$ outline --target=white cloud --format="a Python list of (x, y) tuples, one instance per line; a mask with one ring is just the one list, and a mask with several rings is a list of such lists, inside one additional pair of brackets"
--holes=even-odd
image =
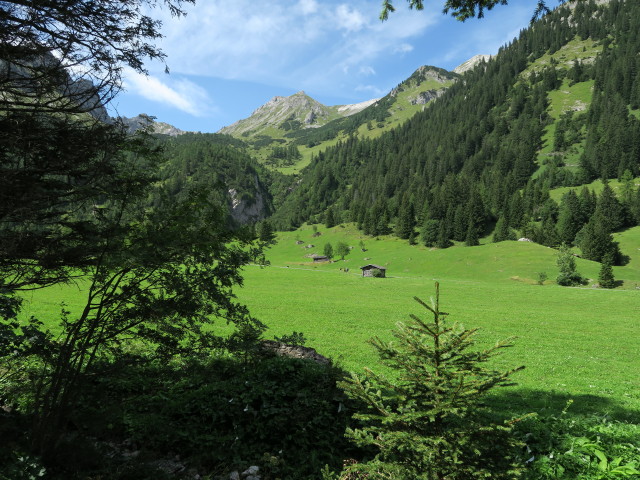
[(403, 54), (408, 53), (414, 50), (414, 48), (411, 44), (403, 43), (394, 48), (394, 53), (398, 53)]
[(318, 3), (314, 0), (299, 0), (297, 7), (303, 15), (309, 15), (317, 12), (318, 8)]
[(399, 47), (403, 53), (409, 51), (411, 41), (417, 40), (440, 16), (439, 12), (415, 12), (405, 8), (399, 9), (387, 22), (381, 23), (378, 18), (379, 9), (368, 0), (352, 0), (348, 4), (343, 0), (298, 0), (294, 2), (279, 0), (236, 0), (229, 2), (218, 0), (205, 0), (187, 8), (187, 17), (179, 19), (164, 17), (162, 49), (167, 53), (167, 61), (173, 73), (234, 80), (252, 81), (297, 90), (303, 89), (317, 93), (335, 91), (338, 86), (345, 91), (352, 91), (363, 74), (377, 74), (383, 71), (390, 55), (396, 54)]
[(371, 93), (375, 96), (379, 97), (386, 94), (388, 92), (373, 85), (358, 85), (354, 90), (357, 92), (362, 92)]
[(367, 23), (364, 16), (357, 10), (351, 8), (345, 4), (340, 4), (335, 11), (335, 17), (337, 24), (340, 28), (352, 32), (360, 31)]
[(374, 68), (370, 66), (361, 66), (359, 70), (359, 73), (364, 76), (371, 76), (376, 74), (376, 72)]
[(211, 100), (208, 94), (203, 88), (184, 78), (180, 78), (175, 80), (171, 79), (169, 84), (153, 76), (146, 76), (129, 69), (125, 73), (125, 79), (124, 83), (125, 89), (132, 93), (137, 94), (147, 99), (174, 107), (193, 116), (200, 117), (205, 116), (214, 110)]

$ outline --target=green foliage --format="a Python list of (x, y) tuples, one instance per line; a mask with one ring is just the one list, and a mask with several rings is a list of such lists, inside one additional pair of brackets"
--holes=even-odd
[(398, 237), (404, 239), (409, 239), (413, 235), (416, 222), (414, 208), (412, 203), (406, 201), (402, 203), (399, 212), (395, 232)]
[(530, 462), (525, 478), (532, 480), (599, 480), (625, 478), (634, 479), (640, 475), (640, 453), (635, 444), (639, 432), (638, 426), (613, 420), (606, 416), (594, 415), (585, 417), (568, 415), (566, 407), (559, 415), (542, 415), (527, 418), (517, 427), (527, 445), (527, 451), (530, 455)]
[(351, 451), (343, 435), (351, 410), (351, 404), (336, 386), (336, 382), (343, 377), (343, 372), (335, 367), (307, 360), (268, 356), (252, 358), (247, 364), (231, 357), (196, 361), (163, 363), (142, 358), (96, 365), (94, 386), (87, 390), (80, 409), (74, 413), (75, 420), (89, 425), (94, 432), (110, 432), (139, 445), (143, 456), (151, 452), (166, 456), (179, 455), (181, 459), (201, 472), (228, 472), (257, 464), (265, 477), (293, 480), (316, 477), (321, 468), (328, 463), (334, 469), (341, 465), (342, 455)]
[(615, 263), (620, 257), (620, 253), (618, 245), (613, 239), (605, 224), (601, 215), (595, 215), (583, 228), (577, 235), (576, 240), (585, 258), (595, 261), (602, 261), (605, 257), (609, 257), (611, 261)]
[(411, 314), (412, 323), (399, 325), (394, 333), (397, 342), (387, 342), (375, 337), (371, 342), (377, 351), (382, 363), (394, 370), (398, 378), (390, 379), (367, 369), (364, 378), (354, 374), (341, 384), (348, 396), (364, 404), (366, 408), (355, 415), (361, 426), (347, 430), (347, 435), (359, 446), (373, 449), (375, 457), (369, 461), (347, 467), (346, 471), (368, 478), (457, 479), (488, 478), (518, 479), (522, 472), (518, 451), (519, 444), (512, 435), (512, 428), (509, 424), (492, 421), (482, 407), (484, 396), (495, 387), (512, 385), (508, 378), (522, 367), (501, 373), (482, 366), (500, 350), (512, 346), (509, 341), (496, 343), (494, 347), (481, 351), (468, 351), (474, 344), (475, 329), (469, 330), (456, 323), (448, 324), (439, 305), (439, 286), (436, 282), (436, 297), (430, 306), (416, 297), (416, 301), (432, 315), (432, 322)]
[(564, 243), (560, 248), (557, 256), (556, 263), (559, 269), (559, 274), (556, 279), (557, 285), (568, 286), (573, 286), (583, 284), (585, 280), (583, 278), (576, 270), (576, 265), (575, 258), (570, 248)]
[(325, 215), (325, 227), (327, 228), (331, 228), (335, 226), (337, 222), (336, 221), (334, 211), (332, 207), (329, 207), (326, 212)]
[(350, 249), (348, 245), (344, 242), (337, 242), (335, 250), (335, 254), (341, 258), (341, 260), (344, 260), (346, 256), (350, 253)]
[(46, 474), (46, 469), (42, 464), (39, 458), (33, 457), (27, 454), (11, 450), (3, 452), (0, 456), (0, 480), (36, 480), (40, 478), (44, 478)]
[[(631, 201), (629, 180), (640, 173), (635, 153), (640, 149), (640, 121), (628, 110), (640, 96), (640, 89), (635, 84), (636, 58), (640, 43), (632, 33), (638, 26), (639, 6), (628, 2), (616, 2), (606, 5), (583, 2), (570, 14), (566, 6), (559, 7), (505, 48), (481, 69), (465, 73), (465, 81), (454, 83), (440, 99), (399, 127), (375, 139), (347, 137), (313, 157), (298, 186), (275, 213), (274, 222), (283, 230), (319, 217), (332, 204), (347, 214), (368, 235), (383, 235), (391, 220), (395, 221), (395, 235), (408, 239), (411, 234), (406, 207), (412, 203), (425, 245), (447, 248), (452, 240), (474, 244), (474, 236), (484, 237), (495, 219), (503, 218), (508, 227), (521, 230), (531, 221), (527, 236), (540, 244), (555, 247), (564, 242), (576, 244), (575, 236), (595, 214), (581, 195), (579, 209), (574, 195), (559, 207), (549, 199), (549, 189), (558, 186), (576, 186), (595, 178), (621, 178), (626, 171), (627, 193), (622, 197), (623, 208), (607, 193), (600, 203), (609, 205), (609, 233), (623, 229), (638, 217), (640, 201)], [(550, 155), (554, 136), (563, 155)], [(496, 239), (511, 238), (506, 227)], [(578, 103), (589, 109), (584, 112), (573, 112)], [(436, 235), (430, 221), (440, 222)], [(576, 46), (588, 46), (588, 52), (578, 52)], [(562, 97), (566, 88), (572, 91), (568, 98)], [(470, 229), (469, 218), (476, 230)]]
[(604, 259), (601, 266), (598, 277), (598, 283), (601, 288), (606, 288), (608, 289), (615, 288), (616, 284), (613, 272), (612, 265), (612, 255), (607, 255)]
[(514, 231), (510, 228), (508, 220), (504, 217), (500, 217), (496, 225), (493, 237), (493, 242), (499, 242), (507, 240), (516, 240), (516, 236)]
[(290, 334), (286, 334), (281, 336), (274, 336), (274, 339), (279, 342), (290, 345), (300, 346), (304, 346), (307, 340), (302, 332), (298, 332), (294, 331)]
[(423, 225), (421, 233), (422, 238), (424, 245), (428, 247), (432, 247), (437, 244), (439, 229), (440, 231), (440, 221), (431, 219), (427, 219)]
[(543, 285), (544, 283), (547, 279), (548, 278), (548, 274), (545, 272), (538, 272), (536, 281), (539, 285)]
[(377, 268), (375, 268), (371, 270), (371, 276), (375, 278), (381, 278), (385, 277), (383, 271)]
[[(455, 18), (462, 21), (473, 17), (483, 18), (485, 10), (491, 10), (494, 6), (507, 3), (507, 0), (446, 0), (444, 3), (444, 13), (450, 13)], [(383, 0), (382, 4), (383, 8), (380, 14), (380, 19), (384, 21), (388, 19), (388, 14), (395, 11), (392, 0)], [(409, 8), (419, 10), (424, 9), (423, 0), (408, 0)], [(534, 13), (534, 18), (541, 13), (548, 11), (544, 1), (540, 1)]]
[(274, 244), (276, 241), (276, 236), (274, 232), (270, 222), (268, 220), (264, 220), (259, 223), (256, 232), (259, 241), (266, 246)]
[[(165, 186), (168, 194), (178, 197), (196, 184), (206, 188), (222, 202), (228, 202), (229, 190), (235, 190), (237, 199), (243, 200), (247, 205), (253, 204), (257, 198), (261, 197), (264, 207), (259, 215), (269, 215), (285, 194), (287, 182), (282, 174), (267, 170), (245, 152), (245, 144), (229, 135), (219, 134), (186, 133), (177, 137), (156, 139), (156, 144), (164, 150), (167, 159), (159, 173), (160, 180)], [(152, 204), (158, 203), (158, 199), (154, 195), (151, 199)], [(249, 222), (255, 222), (259, 218), (251, 218)]]
[(323, 252), (325, 256), (331, 259), (334, 255), (334, 250), (332, 245), (329, 242), (324, 245), (324, 247)]

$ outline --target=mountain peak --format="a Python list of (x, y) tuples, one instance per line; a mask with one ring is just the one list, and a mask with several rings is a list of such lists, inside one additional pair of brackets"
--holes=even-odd
[(119, 118), (122, 123), (127, 126), (129, 133), (133, 133), (138, 130), (144, 128), (149, 129), (151, 133), (175, 136), (188, 133), (164, 122), (157, 122), (154, 117), (142, 113), (134, 117), (129, 118), (121, 116)]
[(481, 55), (476, 55), (453, 69), (453, 73), (454, 72), (458, 74), (462, 74), (467, 71), (471, 70), (477, 65), (483, 62), (489, 61), (492, 57), (492, 55), (485, 55), (479, 54)]
[(249, 117), (223, 128), (218, 132), (245, 136), (257, 134), (266, 129), (273, 128), (286, 131), (294, 129), (316, 127), (325, 123), (335, 117), (331, 109), (313, 99), (302, 90), (287, 97), (276, 96), (255, 110)]

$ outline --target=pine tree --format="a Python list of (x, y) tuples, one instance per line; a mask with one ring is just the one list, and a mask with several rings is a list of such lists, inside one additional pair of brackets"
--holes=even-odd
[(579, 197), (582, 216), (582, 221), (587, 222), (595, 212), (596, 207), (597, 199), (595, 195), (588, 187), (584, 186), (580, 192)]
[(448, 230), (446, 226), (446, 221), (440, 221), (438, 228), (438, 234), (436, 242), (436, 246), (439, 248), (448, 248), (452, 243), (448, 235)]
[(470, 222), (466, 235), (465, 240), (465, 245), (468, 246), (475, 246), (479, 245), (478, 231), (473, 222)]
[(509, 217), (511, 226), (515, 228), (520, 229), (523, 225), (525, 215), (523, 198), (520, 192), (514, 192), (511, 198), (509, 208)]
[(640, 187), (638, 187), (633, 195), (631, 196), (631, 200), (629, 206), (629, 210), (635, 225), (640, 225)]
[(331, 228), (335, 226), (336, 224), (335, 215), (333, 209), (333, 207), (329, 207), (326, 212), (325, 217), (325, 224), (326, 228)]
[(622, 228), (626, 223), (626, 213), (623, 206), (616, 197), (614, 191), (606, 181), (600, 196), (597, 201), (597, 205), (594, 215), (599, 216), (602, 222), (602, 227), (606, 229), (609, 234)]
[(557, 224), (557, 229), (559, 240), (564, 243), (571, 244), (573, 243), (576, 235), (583, 225), (582, 220), (582, 214), (580, 206), (580, 202), (577, 196), (573, 190), (571, 190), (562, 197)]
[(521, 476), (516, 450), (518, 443), (510, 433), (511, 426), (493, 422), (486, 413), (483, 399), (492, 388), (513, 385), (508, 378), (522, 367), (503, 372), (488, 369), (484, 365), (502, 349), (511, 346), (511, 338), (483, 351), (471, 351), (477, 329), (465, 329), (462, 325), (445, 321), (446, 313), (440, 311), (438, 282), (435, 295), (430, 305), (414, 297), (433, 319), (424, 319), (412, 314), (410, 324), (398, 324), (394, 342), (385, 342), (377, 337), (371, 341), (383, 364), (397, 372), (397, 378), (390, 379), (367, 370), (363, 379), (355, 374), (341, 384), (348, 396), (364, 404), (367, 409), (354, 415), (362, 427), (347, 431), (347, 435), (359, 446), (377, 450), (375, 458), (367, 463), (348, 466), (346, 471), (357, 473), (359, 478), (384, 479), (465, 480), (477, 478), (516, 479)]
[(421, 234), (422, 240), (424, 245), (428, 247), (433, 247), (437, 244), (439, 232), (440, 230), (439, 221), (434, 219), (426, 218), (424, 222), (421, 230)]
[(496, 225), (493, 237), (493, 243), (509, 240), (515, 240), (515, 235), (509, 226), (508, 218), (501, 216)]
[(257, 229), (256, 234), (258, 238), (263, 244), (267, 245), (271, 245), (276, 243), (276, 237), (270, 222), (268, 220), (264, 220), (258, 225)]
[(454, 221), (453, 234), (455, 241), (464, 241), (465, 239), (468, 228), (468, 213), (464, 206), (461, 203), (455, 210)]
[(603, 288), (610, 289), (615, 288), (615, 280), (612, 267), (613, 261), (611, 255), (606, 255), (603, 261), (599, 272), (598, 281), (600, 287)]
[(415, 225), (415, 213), (413, 205), (411, 202), (403, 202), (398, 216), (398, 220), (395, 233), (399, 237), (403, 239), (408, 239), (414, 231)]

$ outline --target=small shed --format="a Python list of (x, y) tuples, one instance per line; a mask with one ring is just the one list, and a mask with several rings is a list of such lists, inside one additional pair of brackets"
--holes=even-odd
[(378, 271), (382, 274), (379, 276), (383, 278), (386, 277), (386, 267), (381, 266), (372, 264), (369, 264), (364, 266), (360, 267), (362, 271), (362, 276), (365, 277), (373, 277), (374, 275), (374, 271)]
[(326, 256), (322, 255), (314, 254), (309, 257), (312, 258), (314, 263), (317, 262), (326, 262), (330, 261), (330, 258)]

